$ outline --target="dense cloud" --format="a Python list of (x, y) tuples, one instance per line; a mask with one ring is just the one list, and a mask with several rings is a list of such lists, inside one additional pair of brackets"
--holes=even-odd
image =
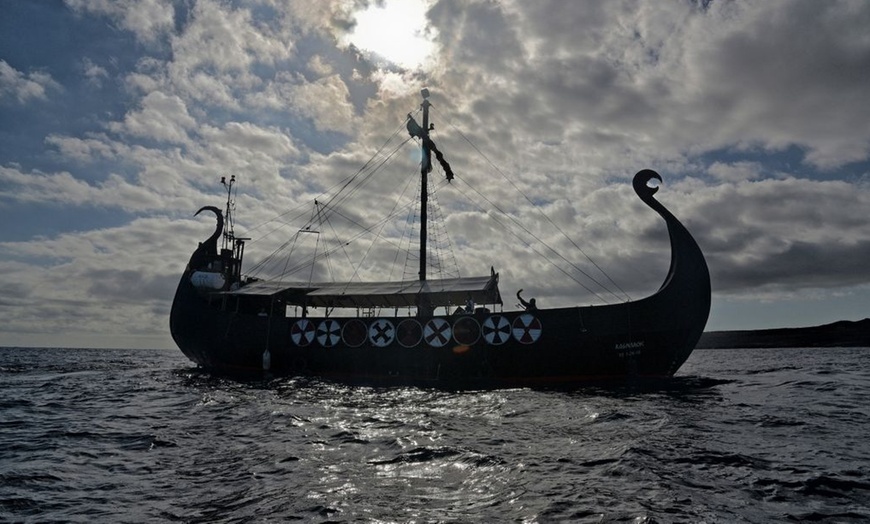
[[(618, 300), (650, 293), (660, 285), (668, 264), (667, 237), (660, 219), (633, 196), (629, 178), (641, 168), (656, 168), (666, 179), (658, 196), (693, 232), (708, 257), (716, 300), (758, 308), (760, 324), (805, 324), (845, 315), (834, 305), (839, 296), (870, 296), (870, 224), (862, 210), (870, 209), (870, 106), (865, 99), (870, 80), (870, 6), (861, 1), (605, 2), (431, 0), (420, 28), (435, 50), (416, 70), (389, 63), (382, 51), (359, 48), (350, 37), (368, 1), (283, 2), (278, 0), (117, 2), (68, 0), (64, 4), (7, 6), (6, 30), (44, 18), (73, 34), (88, 31), (78, 46), (68, 46), (62, 36), (16, 34), (0, 41), (0, 204), (6, 216), (22, 216), (20, 231), (0, 238), (5, 344), (30, 344), (169, 345), (165, 320), (177, 276), (193, 247), (211, 231), (210, 219), (190, 215), (203, 204), (223, 205), (222, 175), (238, 175), (239, 228), (253, 235), (249, 261), (260, 261), (310, 218), (311, 208), (297, 207), (357, 173), (395, 131), (404, 141), (404, 116), (419, 108), (418, 89), (427, 85), (433, 93), (434, 137), (458, 175), (456, 182), (436, 188), (459, 266), (469, 274), (499, 269), (506, 297), (522, 286), (553, 305)], [(409, 165), (392, 180), (372, 179), (359, 194), (359, 206), (345, 210), (347, 222), (375, 220), (375, 210), (398, 204), (383, 197), (391, 189), (414, 193), (412, 148), (394, 153)], [(373, 249), (363, 238), (349, 243), (342, 258), (367, 257), (360, 276), (384, 275), (404, 234), (390, 224), (381, 231), (391, 247)], [(789, 318), (764, 305), (807, 296), (828, 304), (830, 318), (789, 306)], [(712, 327), (753, 327), (714, 316)], [(288, 225), (286, 234), (267, 224), (276, 215)], [(336, 277), (351, 278), (352, 269), (335, 267)]]
[(25, 104), (34, 100), (47, 98), (47, 91), (61, 87), (51, 78), (50, 74), (38, 71), (26, 73), (17, 70), (11, 66), (4, 60), (0, 60), (0, 103), (12, 103)]

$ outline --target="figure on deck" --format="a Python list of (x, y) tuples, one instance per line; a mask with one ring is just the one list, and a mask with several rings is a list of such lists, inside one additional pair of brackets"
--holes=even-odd
[(527, 303), (521, 296), (522, 290), (521, 288), (516, 295), (519, 301), (521, 306), (528, 311), (533, 311), (537, 310), (535, 298), (531, 298)]

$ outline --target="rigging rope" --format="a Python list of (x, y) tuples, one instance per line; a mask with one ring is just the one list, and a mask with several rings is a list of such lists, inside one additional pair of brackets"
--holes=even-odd
[[(411, 138), (405, 139), (378, 163), (372, 167), (372, 164), (388, 145), (401, 131), (404, 126), (399, 126), (366, 163), (353, 175), (337, 183), (317, 197), (327, 201), (323, 204), (324, 210), (332, 212), (334, 208), (346, 200), (365, 185), (379, 169), (389, 161)], [(248, 275), (256, 275), (265, 271), (266, 267), (286, 249), (289, 244), (295, 242), (295, 237), (291, 237), (249, 270)], [(272, 222), (278, 222), (278, 225), (265, 234), (260, 236), (260, 240), (290, 224), (277, 220), (301, 208), (307, 208), (310, 203), (305, 202), (252, 228), (252, 232)], [(326, 198), (327, 194), (337, 186), (341, 186), (331, 200)], [(294, 215), (290, 222), (297, 220), (304, 214), (300, 211)], [(356, 185), (351, 187), (352, 183), (359, 178), (363, 175)], [(288, 274), (286, 270), (281, 272), (281, 276)], [(362, 174), (368, 169), (368, 173)]]
[[(541, 216), (565, 238), (623, 295), (629, 301), (631, 297), (614, 281), (606, 271), (602, 268), (541, 209), (497, 166), (447, 117), (443, 117), (445, 121), (497, 172), (521, 195), (539, 212)], [(470, 185), (470, 188), (501, 212), (510, 218), (514, 223), (571, 266), (617, 299), (621, 299), (616, 293), (560, 254), (556, 249), (537, 237), (515, 219), (506, 213)], [(567, 276), (602, 300), (602, 297), (584, 285), (574, 277), (560, 269)]]
[[(406, 138), (388, 153), (384, 153), (388, 146), (407, 125), (401, 124), (387, 139), (365, 164), (352, 175), (338, 182), (319, 195), (315, 201), (318, 206), (315, 217), (320, 225), (326, 222), (335, 238), (339, 238), (335, 227), (330, 218), (333, 213), (360, 229), (358, 233), (330, 248), (325, 245), (322, 253), (318, 253), (319, 237), (313, 258), (290, 267), (290, 258), (301, 229), (247, 272), (251, 276), (264, 272), (280, 253), (289, 250), (280, 278), (310, 267), (309, 283), (313, 277), (314, 267), (318, 260), (325, 259), (330, 275), (329, 255), (340, 249), (355, 269), (350, 281), (358, 278), (362, 263), (369, 255), (376, 241), (380, 239), (397, 248), (396, 262), (401, 251), (404, 235), (396, 242), (382, 235), (386, 224), (406, 209), (410, 209), (408, 216), (412, 216), (414, 202), (399, 206), (402, 197), (407, 191), (410, 181), (406, 185), (387, 216), (372, 226), (366, 227), (340, 211), (341, 205), (369, 183), (373, 178), (413, 137)], [(620, 296), (606, 285), (585, 271), (531, 231), (516, 218), (509, 214), (466, 181), (461, 180), (479, 197), (511, 222), (514, 228), (495, 215), (489, 215), (492, 219), (536, 254), (549, 262), (557, 269), (603, 302), (608, 302), (605, 298), (579, 280), (571, 273), (557, 264), (520, 235), (516, 229), (520, 230), (579, 273), (620, 301)], [(566, 239), (624, 296), (631, 300), (627, 293), (570, 237), (545, 213), (446, 116), (445, 121), (497, 172), (557, 231)], [(256, 240), (261, 240), (300, 219), (304, 213), (298, 210), (311, 204), (301, 204), (254, 227), (250, 231), (256, 231), (271, 223), (278, 223), (271, 229)], [(376, 230), (375, 236), (365, 252), (359, 264), (353, 265), (346, 248), (352, 242)], [(444, 170), (448, 181), (455, 176), (446, 161), (430, 140), (430, 147)], [(433, 248), (433, 265), (444, 271), (443, 262)], [(446, 242), (458, 276), (459, 271), (448, 235)], [(409, 233), (406, 265), (413, 254), (410, 245), (412, 238)], [(443, 244), (436, 230), (434, 248)], [(479, 211), (487, 212), (477, 202), (468, 199)], [(437, 211), (437, 199), (433, 190), (434, 207)], [(334, 191), (331, 200), (325, 197)], [(405, 223), (414, 223), (406, 218)]]
[[(401, 241), (397, 244), (383, 236), (383, 232), (388, 222), (397, 216), (397, 210), (404, 210), (408, 205), (398, 207), (410, 184), (410, 178), (402, 193), (396, 200), (392, 209), (383, 220), (379, 221), (374, 227), (365, 227), (357, 221), (340, 211), (341, 206), (358, 191), (368, 184), (375, 174), (381, 170), (411, 138), (407, 138), (385, 155), (383, 153), (387, 146), (401, 131), (400, 126), (367, 163), (353, 175), (335, 186), (341, 185), (333, 198), (325, 202), (314, 201), (318, 204), (316, 217), (319, 230), (325, 221), (335, 237), (340, 238), (330, 217), (333, 213), (343, 218), (350, 224), (360, 228), (360, 233), (353, 237), (354, 240), (377, 229), (359, 264), (351, 264), (355, 269), (350, 281), (359, 278), (359, 271), (364, 260), (368, 257), (376, 242), (381, 239), (397, 247), (397, 257), (401, 250)], [(289, 267), (289, 259), (280, 273), (280, 278), (303, 269), (309, 269), (313, 276), (313, 266), (318, 260), (325, 259), (328, 264), (330, 254), (339, 249), (343, 250), (350, 263), (350, 259), (346, 249), (350, 242), (339, 242), (335, 248), (327, 248), (321, 253), (316, 252), (310, 261)], [(251, 271), (264, 271), (267, 264), (281, 252), (286, 250), (289, 243), (295, 242), (299, 233), (293, 238), (284, 243)], [(438, 234), (436, 248), (444, 245), (443, 234)], [(437, 258), (436, 266), (443, 271), (444, 262)], [(308, 226), (299, 231), (308, 231), (315, 220), (311, 219)], [(453, 256), (454, 264), (458, 275), (458, 267)], [(379, 161), (374, 160), (383, 154)], [(296, 217), (301, 217), (301, 213), (297, 213)], [(447, 244), (450, 249), (449, 236)], [(289, 212), (278, 216), (286, 216)], [(437, 207), (437, 199), (434, 203)], [(313, 280), (309, 275), (309, 281)]]

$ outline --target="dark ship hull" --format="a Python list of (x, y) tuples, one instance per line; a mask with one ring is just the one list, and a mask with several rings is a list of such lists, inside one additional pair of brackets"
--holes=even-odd
[[(709, 314), (711, 290), (708, 268), (698, 245), (682, 224), (652, 196), (657, 191), (646, 184), (660, 175), (645, 169), (636, 175), (633, 185), (640, 198), (665, 219), (671, 240), (671, 261), (669, 271), (659, 291), (644, 299), (612, 305), (492, 312), (485, 308), (448, 315), (318, 317), (288, 316), (287, 312), (318, 298), (318, 290), (280, 287), (252, 292), (258, 283), (243, 283), (239, 277), (241, 258), (226, 248), (218, 254), (217, 239), (224, 225), (219, 209), (208, 208), (219, 216), (216, 233), (196, 250), (179, 282), (170, 317), (171, 335), (184, 354), (201, 367), (215, 373), (234, 375), (262, 374), (264, 369), (274, 374), (315, 376), (347, 383), (387, 385), (412, 385), (451, 388), (568, 387), (599, 381), (646, 377), (660, 378), (672, 376), (690, 355), (702, 333)], [(196, 274), (213, 271), (217, 266), (227, 284), (217, 291), (195, 286)], [(494, 273), (487, 292), (492, 293), (498, 277)]]

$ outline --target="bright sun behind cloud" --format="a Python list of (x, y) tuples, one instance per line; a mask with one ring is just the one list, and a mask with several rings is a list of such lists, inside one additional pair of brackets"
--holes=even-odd
[(372, 54), (375, 60), (381, 59), (406, 69), (415, 69), (423, 66), (434, 51), (431, 29), (427, 30), (425, 16), (427, 5), (424, 0), (387, 0), (382, 3), (376, 3), (355, 15), (356, 25), (353, 31), (344, 37), (345, 44), (352, 44), (361, 50)]

